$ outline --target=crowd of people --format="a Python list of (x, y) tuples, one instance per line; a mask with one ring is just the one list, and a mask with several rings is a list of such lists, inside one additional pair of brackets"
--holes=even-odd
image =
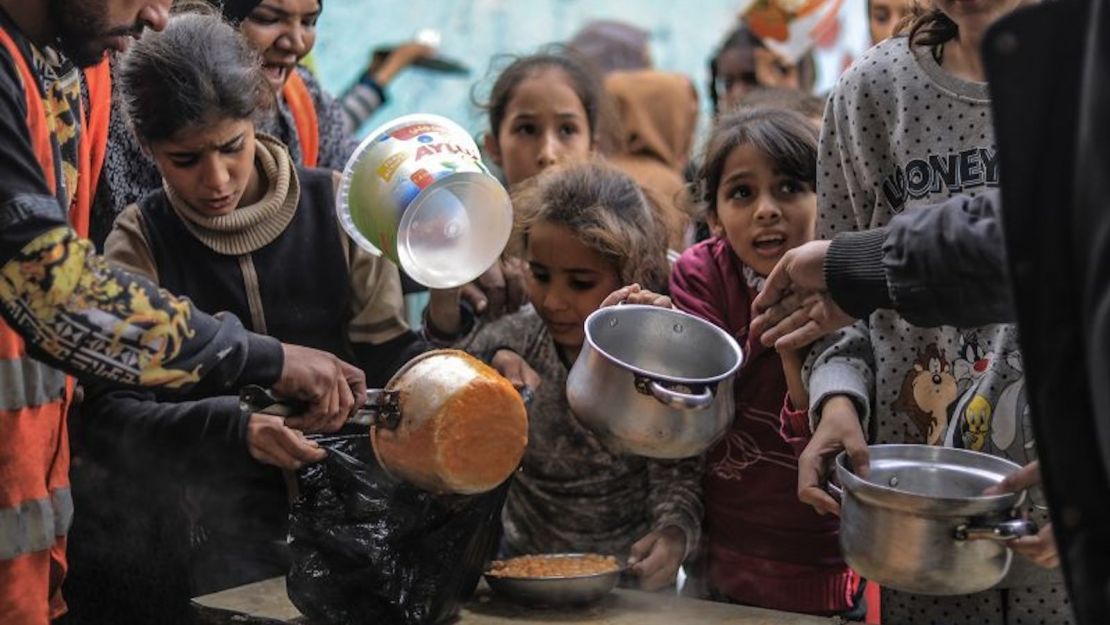
[[(516, 386), (532, 388), (529, 443), (502, 512), (502, 555), (566, 552), (618, 554), (629, 563), (621, 582), (648, 591), (670, 590), (709, 600), (858, 620), (867, 615), (866, 581), (846, 565), (838, 545), (838, 504), (823, 488), (826, 461), (843, 448), (863, 468), (869, 443), (946, 445), (997, 455), (1027, 467), (1000, 489), (1030, 489), (1027, 513), (1041, 532), (1009, 543), (1019, 557), (1001, 585), (973, 595), (936, 598), (883, 587), (879, 611), (885, 624), (1077, 623), (1063, 574), (1052, 520), (1064, 519), (1038, 486), (1043, 397), (1026, 382), (1025, 333), (1019, 338), (997, 211), (1007, 139), (997, 138), (984, 42), (998, 21), (1022, 16), (1022, 0), (870, 0), (867, 16), (874, 45), (845, 71), (830, 94), (814, 94), (814, 58), (785, 59), (739, 17), (708, 61), (709, 132), (696, 137), (699, 91), (691, 78), (652, 67), (646, 32), (602, 22), (564, 44), (521, 55), (497, 72), (483, 102), (488, 124), (479, 145), (513, 196), (514, 234), (500, 261), (470, 286), (430, 291), (418, 327), (409, 327), (400, 270), (352, 242), (335, 217), (338, 174), (359, 143), (354, 133), (387, 97), (386, 85), (399, 70), (436, 50), (412, 43), (373, 63), (339, 99), (331, 96), (302, 62), (314, 44), (322, 0), (0, 0), (0, 136), (8, 156), (0, 167), (0, 616), (4, 624), (190, 622), (189, 597), (282, 575), (288, 570), (289, 473), (326, 456), (311, 435), (338, 430), (369, 387), (380, 387), (412, 356), (447, 346), (482, 357)], [(734, 383), (735, 419), (726, 434), (701, 456), (668, 462), (614, 453), (572, 415), (565, 393), (567, 375), (585, 341), (584, 322), (593, 310), (622, 301), (678, 308), (720, 327), (739, 342), (745, 356)], [(302, 416), (284, 419), (241, 409), (236, 392), (257, 383), (309, 406)], [(1101, 613), (1099, 599), (1079, 598), (1081, 618)], [(1049, 464), (1047, 486), (1066, 479)], [(1065, 536), (1087, 536), (1068, 521)]]

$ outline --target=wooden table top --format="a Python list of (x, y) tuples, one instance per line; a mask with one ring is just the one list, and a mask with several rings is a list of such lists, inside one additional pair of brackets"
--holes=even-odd
[[(520, 623), (544, 623), (550, 625), (574, 624), (579, 625), (670, 625), (683, 624), (716, 625), (829, 625), (839, 620), (692, 599), (668, 593), (649, 593), (626, 589), (618, 589), (600, 601), (587, 607), (574, 609), (528, 608), (497, 599), (483, 583), (474, 599), (465, 605), (455, 625), (506, 625)], [(271, 619), (280, 623), (307, 623), (288, 599), (283, 578), (276, 578), (196, 598), (194, 603), (207, 608), (244, 614), (261, 619)]]

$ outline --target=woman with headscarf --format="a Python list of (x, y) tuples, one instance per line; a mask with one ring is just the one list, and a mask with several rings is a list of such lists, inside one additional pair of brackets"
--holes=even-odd
[(695, 88), (686, 76), (643, 69), (643, 71), (621, 71), (610, 73), (605, 80), (605, 90), (613, 100), (622, 125), (621, 148), (609, 158), (612, 163), (629, 175), (645, 188), (658, 207), (667, 232), (669, 248), (680, 253), (686, 246), (686, 231), (690, 218), (682, 211), (680, 198), (686, 186), (682, 173), (688, 161), (698, 115), (698, 102)]

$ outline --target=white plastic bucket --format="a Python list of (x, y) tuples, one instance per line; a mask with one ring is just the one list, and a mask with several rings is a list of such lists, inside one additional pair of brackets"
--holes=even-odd
[(512, 228), (512, 210), (507, 191), (483, 165), (476, 143), (461, 127), (446, 118), (425, 113), (401, 117), (379, 127), (362, 142), (344, 167), (337, 202), (337, 214), (343, 228), (356, 243), (376, 254), (383, 253), (416, 281), (431, 288), (452, 288), (476, 279), (497, 260), (508, 241)]

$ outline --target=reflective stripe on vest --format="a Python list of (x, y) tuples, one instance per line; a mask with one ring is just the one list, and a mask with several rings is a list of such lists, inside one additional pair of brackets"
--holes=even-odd
[[(5, 469), (1, 491), (6, 496), (0, 510), (0, 562), (31, 553), (47, 552), (51, 562), (49, 579), (30, 578), (19, 581), (30, 586), (50, 585), (51, 594), (59, 588), (65, 573), (64, 539), (73, 518), (73, 503), (68, 485), (69, 453), (65, 417), (73, 381), (60, 372), (30, 358), (20, 334), (0, 320), (0, 408), (6, 430), (0, 434), (0, 468)], [(107, 56), (100, 64), (83, 72), (89, 98), (89, 109), (80, 111), (77, 188), (68, 210), (71, 224), (80, 236), (87, 236), (90, 208), (106, 150), (111, 88)], [(54, 162), (53, 124), (46, 116), (37, 76), (12, 35), (0, 26), (0, 45), (7, 50), (22, 84), (27, 114), (25, 121), (33, 150), (48, 189), (57, 189), (62, 164)], [(29, 455), (28, 444), (36, 445), (34, 461), (22, 462)]]
[(63, 372), (26, 357), (12, 360), (0, 360), (0, 411), (16, 411), (26, 407), (34, 407), (62, 399), (65, 393), (66, 377)]
[(45, 550), (51, 547), (59, 537), (66, 535), (73, 519), (73, 504), (70, 488), (59, 488), (52, 491), (50, 497), (25, 501), (16, 507), (0, 508), (0, 560), (9, 560), (24, 554)]
[(298, 71), (294, 68), (282, 89), (283, 98), (293, 118), (297, 133), (302, 157), (300, 165), (307, 167), (317, 167), (319, 150), (319, 123), (313, 100), (309, 91)]

